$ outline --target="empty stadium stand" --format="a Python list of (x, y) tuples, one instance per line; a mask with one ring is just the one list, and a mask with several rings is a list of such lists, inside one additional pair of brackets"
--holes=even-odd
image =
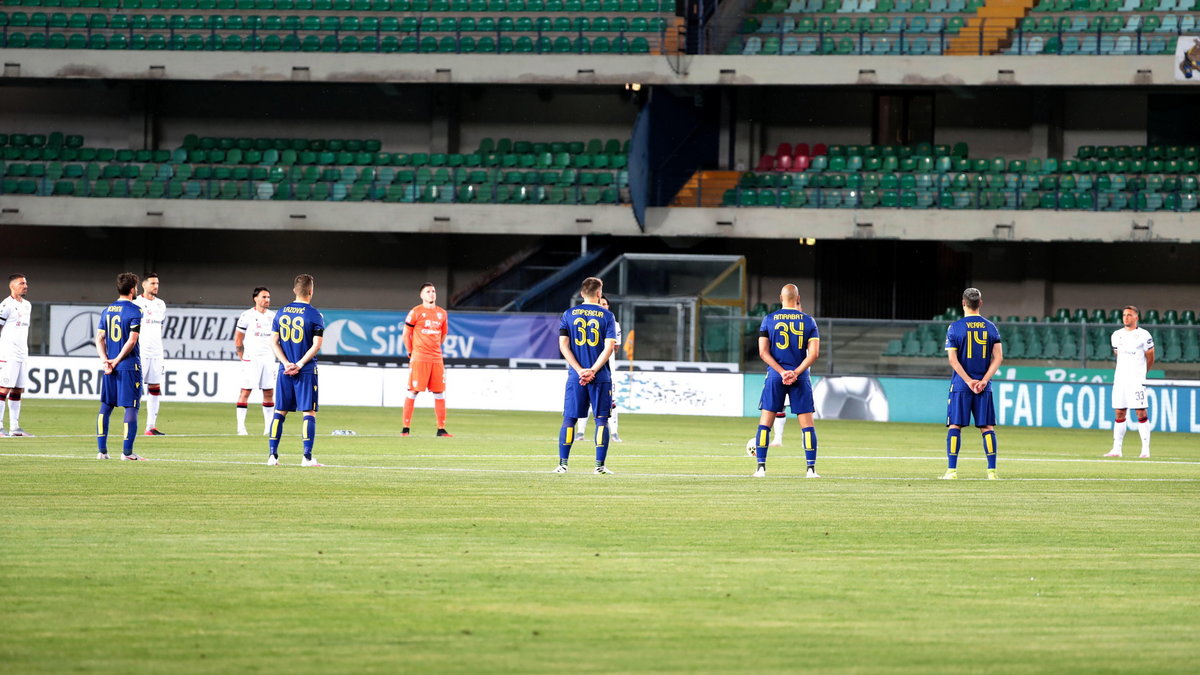
[[(1121, 309), (1074, 309), (1059, 308), (1053, 315), (1043, 317), (1025, 316), (989, 317), (1001, 329), (1006, 362), (1017, 360), (1052, 360), (1114, 362), (1110, 341), (1111, 334), (1121, 323)], [(1149, 309), (1144, 312), (1140, 326), (1150, 331), (1156, 340), (1155, 361), (1170, 364), (1200, 364), (1200, 325), (1193, 310)], [(958, 310), (948, 309), (946, 313), (933, 317), (934, 323), (921, 324), (900, 337), (889, 341), (881, 354), (885, 357), (944, 357), (941, 341), (944, 336), (946, 323), (960, 317)]]
[[(753, 171), (724, 176), (725, 188), (713, 182), (714, 173), (696, 174), (672, 204), (678, 206), (715, 205), (713, 192), (721, 191), (720, 206), (805, 208), (1004, 209), (1045, 209), (1099, 211), (1195, 211), (1200, 190), (1200, 150), (1195, 146), (1081, 146), (1075, 159), (1037, 158), (1028, 159), (970, 158), (966, 142), (949, 145), (920, 144), (908, 146), (797, 144), (781, 143), (774, 154), (764, 154)], [(728, 185), (730, 178), (736, 179), (736, 188)]]
[(548, 143), (485, 138), (476, 153), (383, 152), (381, 141), (370, 139), (305, 139), (186, 137), (181, 147), (171, 150), (139, 150), (86, 147), (82, 135), (51, 134), (0, 134), (0, 194), (49, 196), (328, 201), (455, 202), (530, 204), (614, 204), (629, 200), (621, 197), (628, 184), (625, 144), (615, 139)]
[(375, 53), (574, 53), (635, 54), (662, 53), (670, 37), (672, 50), (678, 47), (673, 2), (655, 0), (5, 0), (0, 15), (0, 48), (180, 51)]
[(1175, 38), (1195, 31), (1195, 0), (979, 0), (760, 0), (749, 6), (736, 34), (725, 47), (724, 54), (761, 55), (1038, 55), (1115, 55), (1175, 53)]

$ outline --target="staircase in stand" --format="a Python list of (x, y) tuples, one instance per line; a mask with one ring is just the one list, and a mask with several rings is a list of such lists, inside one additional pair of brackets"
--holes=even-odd
[(950, 37), (944, 53), (948, 55), (981, 55), (994, 54), (1011, 41), (1011, 32), (1029, 12), (1037, 0), (987, 0), (967, 22), (957, 35)]
[(702, 170), (696, 172), (680, 190), (672, 201), (670, 206), (689, 207), (717, 207), (721, 206), (725, 191), (736, 187), (743, 172), (731, 171)]

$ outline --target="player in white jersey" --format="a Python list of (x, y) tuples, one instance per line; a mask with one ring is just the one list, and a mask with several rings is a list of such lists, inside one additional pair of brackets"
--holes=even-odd
[(1147, 374), (1154, 362), (1154, 343), (1151, 334), (1138, 326), (1140, 312), (1135, 306), (1125, 306), (1122, 312), (1123, 327), (1112, 334), (1111, 344), (1116, 356), (1116, 362), (1112, 392), (1112, 405), (1114, 409), (1113, 448), (1104, 457), (1121, 457), (1123, 439), (1127, 429), (1127, 409), (1133, 408), (1137, 416), (1137, 426), (1142, 444), (1140, 458), (1150, 457), (1150, 439), (1151, 427), (1148, 417), (1145, 385)]
[(162, 328), (166, 312), (165, 302), (158, 297), (160, 283), (157, 273), (149, 272), (142, 283), (142, 294), (134, 301), (143, 311), (139, 342), (144, 383), (148, 397), (147, 402), (147, 418), (145, 436), (160, 436), (165, 434), (156, 428), (156, 422), (160, 405), (161, 389), (165, 373), (165, 355), (162, 336)]
[(269, 434), (274, 408), (274, 390), (277, 372), (277, 362), (271, 346), (272, 328), (275, 312), (270, 309), (270, 291), (265, 287), (256, 287), (251, 295), (255, 305), (241, 314), (237, 322), (234, 339), (237, 355), (242, 364), (242, 383), (238, 401), (236, 405), (237, 425), (237, 434), (241, 436), (249, 435), (245, 425), (251, 389), (262, 389), (262, 405), (264, 420), (264, 436)]
[[(614, 377), (612, 407), (608, 424), (610, 442), (623, 442), (618, 433), (618, 414), (616, 408), (615, 383)], [(579, 419), (575, 435), (576, 438), (583, 438), (586, 430), (588, 417)], [(616, 343), (618, 350), (622, 344), (623, 336), (620, 324), (614, 321), (614, 327), (616, 335)], [(613, 374), (617, 373), (618, 367), (615, 357), (610, 357), (608, 362)], [(599, 303), (605, 310), (610, 309), (608, 298), (602, 295), (599, 299)]]
[[(9, 278), (10, 295), (0, 301), (0, 436), (31, 436), (20, 427), (19, 420), (22, 394), (28, 383), (28, 337), (32, 307), (30, 302), (25, 299), (28, 288), (27, 278), (21, 274), (12, 274)], [(9, 419), (8, 433), (3, 430), (3, 406), (6, 399), (8, 403)]]

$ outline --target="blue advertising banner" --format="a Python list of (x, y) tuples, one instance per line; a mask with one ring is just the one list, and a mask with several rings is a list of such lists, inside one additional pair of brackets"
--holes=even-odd
[[(559, 357), (558, 340), (558, 316), (545, 314), (449, 313), (449, 333), (443, 347), (445, 358), (537, 358), (550, 359)], [(407, 356), (402, 339), (406, 312), (343, 310), (322, 310), (327, 324), (322, 354), (396, 357)]]

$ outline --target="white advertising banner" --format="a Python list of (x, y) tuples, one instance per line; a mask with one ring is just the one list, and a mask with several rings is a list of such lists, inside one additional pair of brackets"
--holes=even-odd
[[(684, 373), (668, 372), (619, 373), (615, 376), (618, 410), (654, 414), (742, 415), (742, 375), (735, 373)], [(447, 369), (447, 400), (452, 408), (560, 412), (567, 375), (563, 369), (452, 368)], [(408, 368), (334, 365), (319, 365), (321, 405), (333, 405), (402, 407), (407, 389)], [(241, 363), (234, 360), (167, 359), (162, 394), (169, 401), (233, 403), (240, 387)], [(41, 398), (97, 400), (102, 372), (97, 357), (35, 356), (30, 358), (30, 385), (25, 394), (31, 398)], [(432, 395), (423, 394), (418, 397), (418, 407), (433, 407)]]
[[(235, 355), (233, 340), (237, 320), (243, 309), (176, 307), (168, 305), (162, 331), (167, 358), (182, 359), (233, 359)], [(100, 314), (106, 306), (78, 305), (52, 305), (50, 309), (49, 348), (50, 355), (77, 356), (92, 356), (95, 352), (94, 341)]]

